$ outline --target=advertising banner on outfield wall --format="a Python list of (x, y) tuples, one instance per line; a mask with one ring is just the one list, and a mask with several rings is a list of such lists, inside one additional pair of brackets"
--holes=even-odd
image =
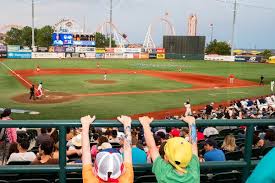
[(48, 48), (46, 47), (38, 47), (37, 50), (37, 52), (48, 52)]
[(147, 53), (141, 53), (140, 55), (140, 59), (149, 59), (149, 54)]
[(115, 48), (105, 48), (105, 52), (108, 53), (115, 53)]
[(105, 53), (96, 53), (96, 59), (104, 59), (105, 57)]
[(73, 47), (66, 47), (65, 50), (66, 53), (74, 53), (75, 52), (75, 48)]
[(44, 52), (45, 53), (39, 52), (33, 52), (32, 54), (32, 58), (42, 58), (40, 59), (45, 58), (43, 59), (50, 58), (65, 58), (65, 53), (58, 53)]
[(7, 46), (3, 45), (0, 45), (0, 52), (2, 53), (6, 53), (7, 51)]
[(125, 53), (125, 48), (114, 48), (114, 53)]
[(7, 52), (0, 52), (0, 58), (7, 58)]
[(257, 63), (262, 61), (263, 57), (261, 56), (235, 56), (235, 62), (248, 62)]
[(94, 41), (73, 41), (73, 45), (76, 46), (88, 46), (92, 47), (96, 46), (96, 42)]
[(85, 53), (86, 58), (96, 58), (96, 53)]
[(165, 54), (161, 53), (163, 54), (157, 54), (157, 59), (165, 59)]
[(108, 59), (123, 59), (124, 57), (123, 53), (105, 53), (105, 58)]
[(134, 54), (132, 53), (124, 53), (123, 56), (123, 58), (128, 59), (133, 59), (134, 58)]
[(102, 53), (105, 53), (105, 51), (106, 53), (105, 48), (96, 48), (96, 53), (100, 53), (98, 54)]
[(156, 59), (157, 58), (157, 54), (153, 53), (150, 53), (149, 55), (149, 59)]
[(157, 49), (153, 48), (149, 48), (145, 50), (146, 52), (150, 54), (151, 53), (157, 54), (155, 53), (157, 53)]
[(7, 58), (16, 59), (31, 59), (32, 57), (32, 53), (30, 52), (8, 52)]
[(80, 53), (87, 53), (91, 52), (92, 53), (96, 51), (95, 47), (76, 47), (75, 50), (75, 52)]
[(125, 53), (141, 53), (141, 48), (125, 48)]
[(156, 50), (157, 54), (164, 54), (165, 52), (165, 48), (157, 48)]
[(7, 48), (8, 52), (16, 52), (20, 50), (20, 45), (8, 45)]
[(55, 46), (54, 48), (54, 52), (59, 53), (64, 53), (65, 52), (65, 48), (63, 47)]
[(204, 60), (215, 61), (235, 61), (235, 56), (230, 56), (216, 55), (205, 55)]
[(54, 52), (54, 47), (52, 46), (50, 46), (48, 50), (48, 52)]

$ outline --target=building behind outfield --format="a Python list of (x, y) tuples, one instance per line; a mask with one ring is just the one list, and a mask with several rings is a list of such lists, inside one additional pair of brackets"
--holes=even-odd
[(205, 40), (206, 40), (205, 36), (164, 36), (163, 39), (163, 47), (165, 48), (166, 52), (166, 58), (169, 59), (179, 59), (198, 60), (203, 60), (204, 58), (205, 44)]

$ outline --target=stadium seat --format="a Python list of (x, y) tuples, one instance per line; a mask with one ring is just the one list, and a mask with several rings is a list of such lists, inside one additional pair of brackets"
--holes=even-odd
[(16, 181), (16, 183), (51, 183), (49, 180), (45, 179), (39, 179), (32, 178), (28, 179), (21, 179)]
[(200, 177), (200, 183), (209, 183), (209, 179), (207, 175), (201, 174)]
[(210, 180), (210, 182), (221, 183), (233, 183), (231, 182), (237, 183), (241, 183), (241, 173), (237, 172), (226, 172), (222, 173), (219, 173), (214, 175)]
[(143, 176), (137, 177), (135, 181), (133, 182), (138, 183), (157, 183), (157, 181), (155, 175), (147, 175)]
[(267, 147), (262, 150), (262, 154), (260, 155), (264, 156), (272, 149), (275, 147)]
[(224, 137), (228, 135), (233, 133), (234, 132), (230, 129), (224, 129), (220, 131), (219, 134), (220, 136)]
[(242, 151), (233, 151), (235, 152), (231, 152), (225, 153), (225, 156), (226, 160), (239, 160), (243, 158), (243, 154)]
[[(83, 182), (82, 178), (67, 178), (66, 181), (68, 183), (82, 183)], [(59, 179), (57, 179), (56, 178), (55, 183), (59, 183)]]
[(261, 155), (262, 150), (259, 148), (252, 148), (252, 154), (251, 159), (254, 160), (259, 160)]
[(12, 161), (7, 164), (8, 165), (29, 165), (32, 163), (29, 161)]
[(0, 183), (10, 183), (8, 181), (4, 180), (0, 180)]

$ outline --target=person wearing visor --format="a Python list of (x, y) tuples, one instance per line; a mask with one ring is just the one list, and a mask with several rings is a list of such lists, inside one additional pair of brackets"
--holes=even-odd
[(156, 177), (158, 183), (200, 183), (200, 166), (198, 157), (197, 138), (196, 126), (194, 117), (188, 116), (180, 119), (188, 123), (189, 129), (190, 143), (181, 137), (176, 137), (168, 139), (164, 147), (164, 160), (160, 155), (153, 136), (150, 125), (153, 121), (153, 118), (146, 117), (138, 118), (143, 127), (144, 131), (145, 140), (149, 150), (151, 157), (153, 161), (153, 166), (152, 170)]
[(94, 122), (96, 116), (90, 117), (91, 116), (86, 116), (81, 118), (82, 128), (82, 163), (83, 161), (82, 167), (82, 171), (83, 183), (133, 183), (134, 179), (133, 167), (132, 163), (131, 128), (131, 123), (132, 121), (130, 117), (126, 116), (121, 116), (117, 118), (124, 126), (125, 139), (124, 137), (124, 160), (120, 152), (115, 149), (109, 148), (100, 151), (96, 156), (95, 161), (93, 167), (92, 165), (90, 149), (89, 130), (90, 125)]

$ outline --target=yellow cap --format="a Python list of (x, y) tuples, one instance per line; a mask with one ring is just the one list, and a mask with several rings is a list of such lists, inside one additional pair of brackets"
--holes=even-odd
[(168, 160), (177, 170), (181, 172), (186, 173), (186, 171), (185, 169), (191, 160), (192, 158), (192, 145), (182, 137), (176, 137), (168, 140), (164, 148), (165, 154)]

